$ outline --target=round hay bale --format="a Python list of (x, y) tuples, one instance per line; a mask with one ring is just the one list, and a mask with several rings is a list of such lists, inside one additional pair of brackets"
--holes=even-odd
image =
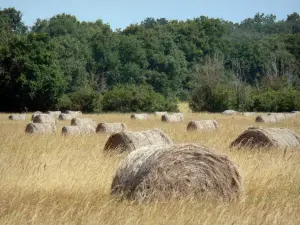
[(133, 114), (131, 115), (131, 119), (141, 120), (145, 120), (150, 119), (150, 116), (149, 115), (145, 113), (140, 113), (142, 114)]
[(61, 111), (47, 111), (47, 113), (53, 116), (54, 116), (55, 119), (58, 119), (60, 114), (61, 114)]
[(259, 115), (261, 116), (257, 116), (255, 120), (255, 122), (268, 123), (276, 123), (278, 122), (277, 118), (273, 115)]
[(83, 115), (82, 114), (82, 112), (80, 111), (74, 111), (69, 110), (65, 111), (66, 114), (70, 114), (75, 115), (75, 117)]
[(138, 132), (125, 131), (113, 134), (110, 136), (105, 145), (104, 150), (108, 151), (109, 150), (114, 150), (119, 151), (119, 153), (126, 151), (130, 152), (136, 150), (136, 149), (141, 147), (159, 144), (161, 145), (168, 144), (173, 144), (173, 142), (168, 135), (163, 132), (159, 129), (155, 128), (155, 129)]
[(33, 123), (51, 123), (55, 124), (56, 122), (56, 120), (54, 116), (50, 114), (39, 114), (33, 117)]
[(244, 147), (252, 149), (255, 148), (300, 148), (300, 136), (294, 132), (288, 129), (282, 128), (265, 128), (251, 127), (246, 130), (240, 135), (232, 142), (230, 147), (236, 147), (240, 148)]
[(9, 116), (9, 120), (26, 120), (26, 114), (14, 114)]
[(228, 115), (235, 115), (239, 114), (239, 112), (234, 110), (225, 110), (223, 113), (223, 114)]
[(33, 120), (36, 115), (43, 114), (43, 112), (39, 111), (37, 111), (33, 113), (31, 118), (32, 122)]
[(26, 126), (25, 131), (26, 133), (31, 134), (45, 134), (56, 133), (57, 130), (55, 124), (53, 123), (30, 123)]
[(175, 113), (171, 114), (166, 114), (162, 115), (161, 120), (161, 121), (166, 122), (182, 122), (184, 119), (184, 114), (182, 113)]
[(66, 126), (62, 128), (62, 135), (82, 135), (91, 134), (95, 134), (95, 127), (94, 127), (90, 125), (83, 125), (79, 126)]
[(214, 130), (218, 128), (218, 124), (216, 120), (202, 120), (198, 121), (192, 120), (194, 121), (190, 121), (187, 126), (187, 131), (193, 131), (210, 130)]
[(153, 113), (157, 116), (161, 116), (167, 114), (167, 112), (155, 112)]
[(203, 146), (191, 144), (184, 144), (180, 145), (159, 145), (144, 147), (136, 150), (130, 153), (121, 164), (117, 170), (111, 186), (111, 195), (120, 195), (129, 199), (140, 200), (149, 200), (166, 199), (172, 197), (183, 197), (187, 196), (201, 198), (213, 198), (225, 200), (232, 200), (241, 196), (243, 189), (243, 183), (237, 167), (227, 156), (215, 153)]
[(90, 118), (73, 118), (71, 121), (71, 125), (74, 126), (83, 126), (88, 125), (92, 126), (96, 128), (97, 125), (95, 121), (94, 121)]
[(96, 129), (96, 133), (111, 133), (109, 134), (114, 133), (121, 132), (127, 130), (127, 127), (125, 123), (99, 123)]
[(62, 113), (60, 114), (58, 119), (61, 120), (71, 120), (77, 116), (74, 114), (68, 114)]

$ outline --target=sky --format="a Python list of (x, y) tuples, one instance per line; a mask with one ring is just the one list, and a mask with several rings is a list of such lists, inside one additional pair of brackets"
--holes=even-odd
[(93, 21), (100, 19), (105, 23), (110, 24), (111, 28), (115, 29), (119, 28), (123, 29), (129, 25), (139, 23), (148, 17), (174, 19), (181, 20), (192, 19), (203, 15), (209, 17), (220, 18), (234, 22), (239, 22), (247, 18), (252, 17), (258, 12), (268, 14), (272, 13), (276, 15), (278, 20), (286, 19), (287, 15), (295, 12), (300, 13), (300, 0), (249, 0), (245, 1), (241, 0), (161, 0), (128, 0), (126, 1), (116, 0), (42, 0), (0, 0), (0, 8), (14, 7), (23, 13), (23, 20), (28, 27), (33, 25), (37, 18), (44, 19), (48, 19), (57, 14), (65, 13), (75, 15), (79, 21)]

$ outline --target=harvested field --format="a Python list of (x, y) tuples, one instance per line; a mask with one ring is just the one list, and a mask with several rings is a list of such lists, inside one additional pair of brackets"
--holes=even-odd
[[(150, 129), (157, 127), (167, 134), (176, 144), (185, 143), (192, 143), (204, 145), (226, 155), (237, 164), (244, 181), (244, 196), (238, 200), (229, 202), (224, 202), (216, 200), (200, 200), (194, 197), (187, 197), (141, 204), (111, 196), (111, 185), (118, 167), (127, 154), (118, 154), (102, 151), (108, 138), (106, 135), (96, 135), (62, 136), (60, 132), (63, 126), (69, 126), (71, 121), (58, 121), (56, 125), (58, 133), (50, 135), (25, 135), (24, 128), (30, 121), (30, 115), (23, 121), (12, 121), (8, 119), (9, 114), (0, 114), (0, 214), (0, 224), (144, 224), (265, 224), (300, 224), (300, 198), (299, 194), (300, 180), (300, 172), (299, 168), (300, 154), (296, 149), (288, 149), (283, 151), (249, 151), (243, 148), (237, 150), (228, 148), (232, 141), (246, 129), (255, 124), (254, 118), (241, 115), (228, 116), (220, 114), (192, 113), (185, 112), (185, 122), (179, 123), (162, 123), (159, 117), (154, 116), (144, 121), (130, 119), (130, 114), (96, 114), (87, 116), (96, 121), (115, 122), (125, 122), (129, 131), (138, 131)], [(192, 120), (217, 120), (220, 126), (215, 132), (191, 133), (186, 131), (187, 123)], [(268, 128), (283, 127), (300, 133), (300, 117), (296, 116), (276, 123), (260, 123), (259, 127)]]

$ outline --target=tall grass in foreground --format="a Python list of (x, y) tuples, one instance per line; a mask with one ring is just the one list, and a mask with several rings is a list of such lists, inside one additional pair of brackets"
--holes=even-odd
[[(234, 116), (225, 116), (218, 114), (198, 113), (200, 114), (185, 114), (185, 123), (170, 124), (162, 123), (159, 117), (152, 116), (149, 121), (132, 121), (129, 114), (118, 114), (86, 115), (100, 122), (125, 122), (130, 130), (143, 130), (155, 127), (162, 129), (177, 143), (194, 143), (203, 144), (214, 149), (218, 152), (229, 155), (231, 159), (237, 163), (244, 178), (245, 189), (243, 198), (236, 202), (205, 201), (189, 198), (144, 204), (119, 200), (110, 196), (110, 185), (119, 162), (124, 159), (125, 155), (103, 153), (103, 148), (108, 136), (104, 135), (94, 135), (75, 137), (63, 137), (59, 134), (46, 136), (28, 136), (24, 134), (24, 127), (30, 121), (8, 121), (8, 114), (0, 114), (0, 224), (300, 224), (300, 153), (292, 150), (285, 153), (279, 150), (263, 151), (230, 150), (228, 147), (231, 141), (247, 127), (254, 124), (254, 117)], [(221, 128), (217, 131), (202, 133), (186, 133), (186, 126), (189, 120), (208, 119), (217, 119)], [(259, 125), (267, 127), (285, 127), (300, 133), (300, 116), (275, 124)], [(59, 121), (58, 130), (70, 123)]]

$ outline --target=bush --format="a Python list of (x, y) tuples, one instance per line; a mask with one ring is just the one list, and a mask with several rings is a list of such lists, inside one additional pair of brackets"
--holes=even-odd
[(59, 100), (58, 102), (58, 106), (61, 110), (65, 110), (69, 109), (74, 110), (79, 110), (85, 112), (98, 112), (96, 113), (102, 112), (102, 96), (100, 92), (92, 90), (91, 88), (83, 88), (78, 90), (67, 95), (63, 95)]
[(117, 85), (111, 90), (106, 92), (103, 97), (103, 111), (120, 112), (140, 112), (169, 111), (178, 111), (177, 102), (173, 100), (166, 99), (161, 95), (157, 93), (149, 86), (144, 85), (140, 86), (130, 85)]

